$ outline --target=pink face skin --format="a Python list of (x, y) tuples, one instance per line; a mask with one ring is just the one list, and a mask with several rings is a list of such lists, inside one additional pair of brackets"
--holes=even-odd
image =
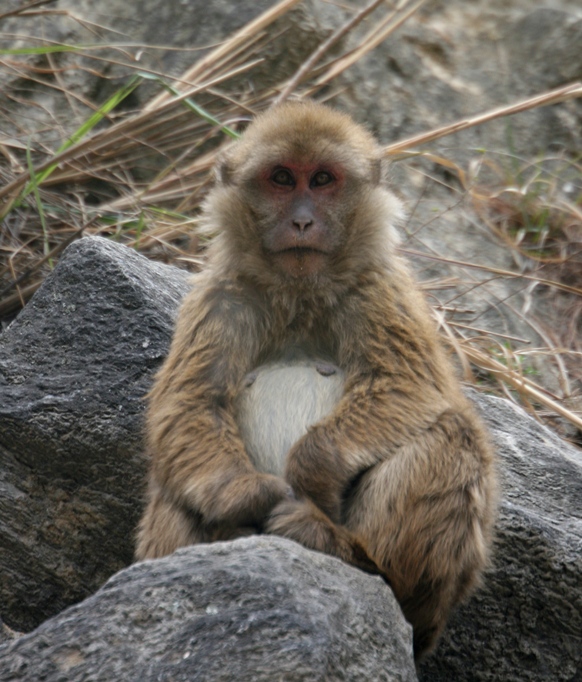
[(317, 274), (323, 270), (333, 249), (334, 237), (328, 216), (335, 206), (344, 183), (344, 174), (340, 167), (333, 165), (290, 163), (283, 163), (267, 169), (261, 177), (262, 190), (274, 207), (276, 218), (274, 227), (265, 237), (265, 246), (268, 253), (272, 256), (274, 264), (288, 275), (298, 278)]

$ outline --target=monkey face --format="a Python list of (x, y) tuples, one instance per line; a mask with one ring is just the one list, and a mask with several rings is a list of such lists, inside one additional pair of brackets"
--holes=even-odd
[(340, 200), (345, 184), (345, 173), (340, 164), (297, 161), (283, 158), (280, 162), (266, 167), (260, 174), (256, 186), (258, 211), (261, 215), (260, 224), (262, 228), (261, 240), (266, 259), (273, 267), (294, 278), (316, 275), (323, 271), (344, 241), (344, 226), (335, 214), (334, 208)]
[(361, 177), (350, 165), (344, 150), (336, 150), (334, 145), (327, 142), (320, 153), (305, 154), (291, 145), (278, 144), (264, 150), (257, 164), (243, 169), (236, 187), (231, 187), (247, 210), (248, 219), (244, 223), (240, 219), (237, 226), (239, 233), (241, 225), (251, 226), (252, 233), (246, 241), (246, 249), (253, 249), (260, 256), (263, 267), (291, 281), (320, 279), (324, 275), (333, 275), (355, 229), (353, 217), (368, 191), (369, 182)]

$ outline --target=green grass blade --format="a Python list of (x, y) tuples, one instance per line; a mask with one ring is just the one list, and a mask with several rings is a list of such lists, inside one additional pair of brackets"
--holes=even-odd
[[(198, 105), (193, 100), (187, 98), (182, 101), (184, 105), (204, 120), (212, 125), (216, 126), (224, 133), (234, 139), (239, 139), (241, 135), (229, 127), (223, 124), (211, 114)], [(159, 83), (170, 93), (178, 97), (183, 94), (167, 82), (159, 77), (147, 73), (141, 72), (137, 75), (145, 79), (153, 80)]]
[[(61, 153), (81, 140), (121, 102), (138, 87), (142, 79), (138, 76), (133, 76), (128, 83), (117, 91), (102, 105), (57, 149), (57, 154)], [(31, 173), (31, 179), (24, 189), (19, 199), (19, 203), (37, 186), (47, 179), (56, 169), (58, 164), (55, 164), (48, 167), (33, 178)]]
[[(30, 183), (32, 186), (31, 190), (34, 195), (37, 208), (41, 223), (43, 238), (43, 252), (46, 257), (50, 251), (50, 246), (48, 230), (46, 221), (46, 217), (39, 190), (36, 176), (33, 165), (29, 144), (27, 147), (26, 152), (27, 163), (31, 179)], [(51, 269), (55, 266), (50, 258), (49, 261), (49, 265)]]
[(8, 55), (12, 56), (27, 55), (41, 55), (58, 53), (79, 51), (87, 48), (87, 46), (79, 46), (59, 44), (59, 45), (20, 48), (0, 49), (0, 56)]

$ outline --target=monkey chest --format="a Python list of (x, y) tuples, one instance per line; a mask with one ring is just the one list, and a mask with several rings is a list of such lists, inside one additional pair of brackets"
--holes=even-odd
[(307, 433), (309, 428), (330, 414), (343, 395), (345, 375), (341, 369), (329, 363), (313, 360), (296, 360), (290, 361), (273, 362), (259, 367), (245, 377), (237, 397), (235, 407), (235, 417), (247, 452), (255, 467), (260, 471), (277, 475), (283, 475), (287, 454), (294, 444)]

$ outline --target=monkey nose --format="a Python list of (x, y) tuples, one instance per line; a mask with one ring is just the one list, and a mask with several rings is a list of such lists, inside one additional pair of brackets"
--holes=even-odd
[(295, 217), (292, 222), (295, 228), (302, 232), (306, 231), (313, 223), (313, 219), (306, 217)]

